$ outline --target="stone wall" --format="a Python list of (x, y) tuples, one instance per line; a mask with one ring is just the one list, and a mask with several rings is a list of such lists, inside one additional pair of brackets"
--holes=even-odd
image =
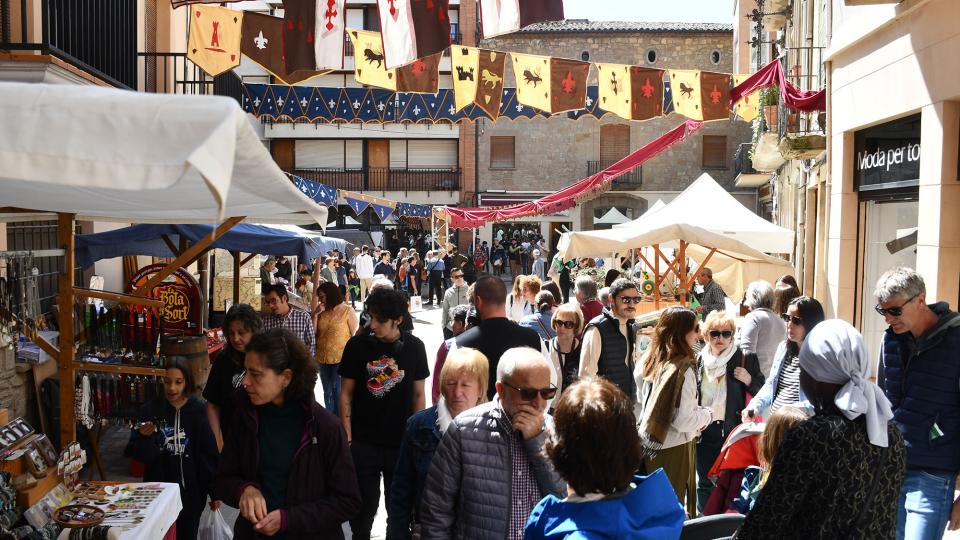
[[(544, 120), (500, 120), (496, 122), (482, 121), (480, 129), (477, 192), (493, 190), (551, 192), (588, 176), (588, 161), (598, 161), (600, 124), (613, 123), (630, 124), (630, 150), (635, 150), (683, 122), (685, 118), (675, 114), (642, 122), (629, 122), (609, 113), (602, 119), (584, 118), (574, 121), (564, 115)], [(480, 46), (493, 49), (580, 59), (583, 52), (589, 52), (589, 61), (648, 65), (660, 69), (698, 69), (723, 72), (731, 72), (732, 32), (696, 33), (581, 33), (515, 34), (483, 41)], [(736, 176), (733, 159), (738, 143), (750, 141), (751, 128), (745, 121), (712, 121), (690, 138), (643, 165), (641, 191), (680, 191), (702, 173), (702, 135), (727, 135), (727, 168), (707, 170), (724, 188), (731, 189)], [(490, 170), (490, 136), (515, 136), (516, 168), (512, 170)], [(657, 50), (657, 61), (651, 65), (645, 62), (648, 49)], [(511, 66), (508, 60), (506, 81), (509, 87), (515, 85)], [(711, 52), (720, 51), (720, 64), (711, 63)], [(591, 69), (591, 84), (596, 84), (596, 69)]]
[(32, 425), (39, 429), (36, 410), (35, 396), (28, 364), (15, 364), (15, 357), (13, 348), (2, 348), (0, 352), (0, 408), (5, 408), (9, 410), (10, 420), (19, 417), (24, 417)]

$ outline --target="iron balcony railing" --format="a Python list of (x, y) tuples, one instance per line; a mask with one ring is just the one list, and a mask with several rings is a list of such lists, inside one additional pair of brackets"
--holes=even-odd
[[(641, 165), (620, 176), (613, 181), (613, 189), (638, 189), (642, 183), (642, 165)], [(592, 175), (597, 173), (616, 163), (616, 161), (587, 161), (588, 171), (588, 175)]]
[[(131, 1), (105, 0), (0, 0), (0, 50), (15, 51), (36, 51), (56, 57), (118, 88), (135, 89), (137, 76), (138, 3)], [(35, 14), (39, 7), (39, 19)]]
[(758, 174), (758, 171), (753, 167), (752, 160), (750, 157), (750, 148), (752, 147), (752, 143), (743, 143), (738, 145), (734, 158), (735, 170), (736, 174)]
[(313, 181), (352, 191), (455, 191), (460, 189), (462, 172), (459, 168), (449, 169), (430, 169), (426, 168), (410, 169), (369, 168), (357, 169), (322, 168), (305, 168), (293, 170), (294, 174)]
[(241, 80), (231, 69), (215, 77), (210, 77), (186, 57), (186, 53), (154, 52), (140, 52), (138, 56), (137, 80), (136, 89), (143, 92), (195, 95), (218, 95), (232, 97), (240, 103), (243, 93)]
[[(825, 84), (825, 70), (823, 61), (824, 47), (809, 47), (786, 47), (786, 53), (781, 60), (786, 78), (802, 91), (820, 90)], [(813, 134), (825, 134), (826, 128), (826, 113), (816, 111), (808, 112), (791, 110), (785, 107), (782, 96), (779, 97), (778, 112), (777, 133), (781, 139), (788, 134), (808, 135)]]

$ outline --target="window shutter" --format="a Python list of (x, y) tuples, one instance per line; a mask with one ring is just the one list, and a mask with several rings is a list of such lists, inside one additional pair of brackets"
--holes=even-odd
[(299, 169), (317, 168), (344, 169), (344, 140), (295, 140), (295, 167)]
[(516, 165), (515, 160), (515, 138), (512, 136), (490, 136), (490, 169), (514, 169)]
[(712, 136), (704, 135), (702, 139), (703, 152), (702, 157), (702, 169), (727, 169), (727, 163), (726, 136)]
[(407, 140), (408, 158), (408, 169), (453, 169), (457, 167), (458, 157), (458, 141), (453, 139), (439, 139), (435, 140)]

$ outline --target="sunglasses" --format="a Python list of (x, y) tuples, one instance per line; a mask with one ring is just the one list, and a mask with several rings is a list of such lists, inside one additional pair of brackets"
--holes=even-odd
[(919, 293), (904, 301), (904, 303), (897, 307), (884, 308), (877, 304), (874, 308), (876, 312), (882, 316), (886, 316), (888, 314), (895, 317), (899, 317), (902, 315), (904, 307), (918, 297)]
[(709, 332), (709, 336), (712, 338), (717, 338), (721, 337), (729, 339), (733, 336), (733, 332), (728, 330), (722, 331), (714, 330)]
[(632, 303), (635, 304), (639, 304), (641, 300), (641, 296), (620, 296), (616, 299), (624, 304), (628, 305)]
[(576, 327), (577, 323), (573, 321), (561, 320), (557, 320), (553, 322), (555, 326), (561, 326), (567, 329), (572, 329)]
[(522, 400), (527, 401), (532, 401), (536, 398), (538, 394), (545, 400), (549, 400), (554, 398), (557, 392), (557, 389), (552, 383), (549, 388), (543, 389), (538, 389), (518, 388), (506, 382), (502, 383), (520, 394)]
[(455, 274), (457, 275), (452, 275), (452, 278), (455, 279), (459, 279), (464, 277), (464, 275), (462, 274)]
[(791, 323), (795, 326), (803, 326), (803, 319), (795, 316), (791, 316), (784, 312), (781, 316), (785, 323)]

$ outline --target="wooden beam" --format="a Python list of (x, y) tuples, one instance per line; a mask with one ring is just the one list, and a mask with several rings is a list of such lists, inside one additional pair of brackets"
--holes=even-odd
[(60, 403), (61, 413), (60, 440), (63, 447), (76, 440), (75, 395), (75, 368), (74, 364), (75, 350), (74, 337), (75, 333), (73, 315), (74, 296), (73, 292), (74, 284), (75, 263), (74, 254), (75, 246), (74, 215), (60, 213), (58, 217), (58, 244), (66, 253), (58, 280), (58, 315), (60, 352), (59, 356), (60, 382)]
[(145, 296), (155, 287), (179, 268), (190, 264), (194, 261), (217, 239), (243, 220), (244, 216), (230, 217), (220, 224), (211, 234), (204, 237), (184, 251), (179, 256), (160, 271), (155, 274), (143, 285), (134, 291), (134, 295)]
[(241, 255), (239, 251), (232, 252), (233, 260), (233, 305), (240, 303), (240, 274), (242, 263), (240, 259)]
[(655, 255), (659, 252), (659, 244), (654, 244), (655, 254), (654, 258), (655, 260), (654, 270), (655, 274), (655, 309), (658, 310), (660, 309), (660, 302), (661, 298), (660, 289), (660, 284), (662, 281), (659, 271), (659, 266), (660, 258)]
[(95, 298), (103, 300), (118, 302), (124, 304), (132, 304), (158, 308), (163, 308), (165, 304), (161, 301), (153, 298), (96, 290), (74, 287), (73, 294), (80, 297)]
[(246, 264), (252, 260), (258, 255), (254, 253), (251, 253), (246, 257), (241, 260), (240, 264), (241, 266)]
[[(678, 255), (674, 262), (679, 262), (679, 272), (678, 276), (681, 287), (686, 283), (686, 248), (687, 242), (683, 240), (680, 240), (680, 246)], [(681, 289), (681, 305), (686, 306), (688, 305), (687, 294), (687, 290), (685, 287)]]
[(174, 257), (178, 257), (182, 252), (174, 244), (168, 235), (164, 234), (161, 237), (161, 238), (169, 249), (170, 249)]
[(56, 361), (59, 361), (60, 352), (58, 347), (50, 343), (37, 332), (35, 328), (21, 320), (13, 313), (8, 311), (0, 306), (0, 319), (5, 319), (18, 324), (23, 334)]
[(694, 272), (687, 283), (686, 288), (689, 289), (693, 286), (693, 284), (714, 254), (717, 250), (712, 247), (710, 251)]
[(121, 364), (110, 364), (88, 363), (81, 362), (74, 364), (77, 371), (99, 372), (118, 374), (142, 375), (163, 377), (166, 370), (163, 368), (159, 368)]

